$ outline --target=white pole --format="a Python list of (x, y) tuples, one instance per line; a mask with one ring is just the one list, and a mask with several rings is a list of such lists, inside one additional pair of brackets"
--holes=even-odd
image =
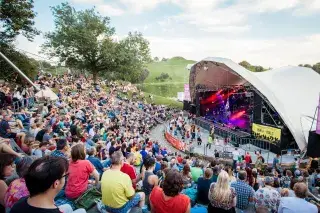
[(34, 87), (38, 90), (40, 90), (40, 88), (33, 83), (24, 73), (9, 60), (1, 51), (0, 53), (0, 57), (1, 55), (3, 59), (4, 58), (14, 69), (16, 71), (26, 80)]

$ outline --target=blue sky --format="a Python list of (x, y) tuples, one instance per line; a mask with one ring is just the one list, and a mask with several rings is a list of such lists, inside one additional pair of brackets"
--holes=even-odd
[[(312, 64), (320, 61), (320, 0), (69, 0), (70, 4), (79, 10), (95, 7), (103, 15), (111, 17), (111, 25), (115, 27), (118, 39), (123, 38), (130, 31), (140, 31), (149, 40), (152, 56), (165, 57), (182, 56), (188, 59), (200, 60), (206, 57), (213, 56), (229, 58), (237, 62), (246, 60), (253, 64), (269, 67), (277, 67), (289, 65), (297, 65), (301, 63), (308, 63)], [(35, 0), (35, 10), (38, 14), (36, 18), (36, 27), (43, 32), (54, 30), (54, 25), (52, 15), (49, 7), (59, 4), (64, 1), (56, 0)], [(38, 54), (39, 47), (44, 41), (42, 36), (37, 36), (33, 42), (29, 42), (20, 36), (17, 41), (18, 47), (27, 51)]]

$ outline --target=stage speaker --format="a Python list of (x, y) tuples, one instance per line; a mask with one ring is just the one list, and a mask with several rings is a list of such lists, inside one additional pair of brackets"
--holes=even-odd
[(315, 158), (316, 157), (320, 157), (320, 135), (318, 134), (314, 131), (309, 131), (308, 143), (307, 148), (307, 156)]
[(190, 111), (190, 106), (191, 102), (186, 100), (184, 100), (183, 103), (183, 110), (188, 111)]
[(192, 114), (196, 114), (196, 105), (192, 104), (190, 106), (190, 113)]

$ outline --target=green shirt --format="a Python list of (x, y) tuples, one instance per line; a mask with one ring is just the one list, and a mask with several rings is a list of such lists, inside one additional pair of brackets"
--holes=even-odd
[(199, 177), (203, 176), (203, 170), (201, 168), (197, 167), (191, 167), (191, 175), (194, 182), (197, 182)]
[(212, 142), (212, 137), (210, 135), (208, 138), (208, 143), (211, 144)]

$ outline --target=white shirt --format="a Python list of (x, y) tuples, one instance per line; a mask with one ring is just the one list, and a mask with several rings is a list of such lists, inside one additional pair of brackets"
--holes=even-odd
[(278, 209), (278, 213), (317, 213), (318, 211), (317, 206), (308, 202), (303, 199), (295, 197), (283, 197), (282, 199), (281, 197), (280, 204)]
[(239, 161), (238, 160), (238, 158), (240, 154), (237, 150), (235, 150), (232, 152), (233, 156), (233, 160)]

